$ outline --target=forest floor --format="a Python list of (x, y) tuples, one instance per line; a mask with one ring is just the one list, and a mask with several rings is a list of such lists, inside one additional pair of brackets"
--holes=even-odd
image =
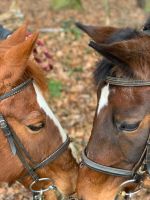
[[(95, 64), (98, 59), (97, 55), (93, 50), (88, 47), (89, 37), (79, 31), (74, 25), (74, 21), (80, 21), (86, 24), (104, 25), (108, 25), (123, 27), (127, 26), (141, 29), (145, 21), (146, 15), (141, 9), (137, 7), (135, 0), (131, 1), (132, 0), (110, 0), (110, 12), (108, 17), (102, 0), (82, 0), (84, 10), (70, 10), (53, 11), (50, 7), (50, 0), (37, 0), (35, 1), (27, 0), (25, 1), (20, 1), (20, 8), (26, 19), (29, 19), (30, 23), (30, 29), (35, 30), (43, 28), (50, 28), (55, 29), (64, 28), (65, 31), (40, 33), (40, 36), (45, 43), (49, 51), (53, 57), (53, 64), (54, 68), (49, 72), (44, 72), (49, 81), (49, 87), (53, 89), (53, 85), (57, 87), (50, 95), (49, 101), (50, 105), (60, 121), (62, 125), (70, 137), (74, 138), (75, 143), (80, 152), (87, 142), (90, 135), (94, 114), (96, 107), (96, 88), (93, 79), (93, 72), (95, 68)], [(17, 183), (8, 188), (6, 184), (0, 187), (0, 200), (27, 200), (31, 198), (30, 194), (19, 184)], [(0, 13), (7, 12), (11, 2), (10, 0), (0, 1)], [(150, 200), (150, 197), (148, 197), (144, 196), (136, 197), (136, 199)]]

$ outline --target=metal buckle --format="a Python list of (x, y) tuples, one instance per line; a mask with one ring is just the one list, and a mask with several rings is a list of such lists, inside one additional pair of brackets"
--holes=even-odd
[(0, 128), (3, 129), (7, 127), (7, 124), (5, 120), (3, 119), (1, 120), (0, 121)]
[(130, 179), (132, 180), (128, 180), (124, 182), (120, 185), (118, 190), (116, 194), (116, 197), (120, 196), (126, 198), (124, 197), (129, 197), (130, 198), (134, 195), (141, 191), (142, 187), (141, 188), (141, 183), (140, 185), (137, 189), (132, 192), (133, 191), (127, 192), (126, 193), (125, 188), (128, 188), (126, 187), (132, 184), (137, 184), (136, 180), (134, 179)]
[(145, 176), (143, 175), (146, 174), (145, 164), (141, 165), (137, 173), (141, 176)]
[[(50, 190), (57, 190), (57, 188), (54, 184), (54, 180), (49, 178), (41, 178), (36, 181), (33, 181), (30, 185), (29, 187), (34, 197), (34, 199), (35, 199), (39, 200), (43, 198), (43, 193), (46, 192)], [(39, 190), (37, 190), (33, 189), (35, 185), (41, 182), (45, 182), (44, 181), (48, 184), (49, 182), (49, 184), (47, 188), (42, 188)]]
[(79, 167), (82, 168), (84, 167), (84, 163), (82, 161), (79, 163)]

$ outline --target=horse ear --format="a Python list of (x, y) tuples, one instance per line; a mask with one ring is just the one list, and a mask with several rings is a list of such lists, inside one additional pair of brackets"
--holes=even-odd
[(118, 31), (121, 30), (121, 29), (113, 27), (107, 26), (109, 27), (105, 27), (95, 26), (85, 25), (79, 22), (76, 22), (76, 26), (83, 31), (89, 35), (95, 42), (100, 43), (105, 43), (108, 38), (113, 34)]
[(25, 22), (24, 24), (13, 33), (5, 40), (1, 41), (0, 44), (4, 45), (8, 46), (6, 45), (10, 46), (17, 45), (19, 43), (24, 41), (27, 35), (27, 30), (28, 22)]
[(118, 42), (111, 44), (108, 45), (104, 44), (98, 44), (92, 41), (89, 44), (89, 46), (93, 48), (103, 56), (113, 63), (114, 65), (125, 66), (129, 66), (129, 63), (133, 61), (134, 61), (136, 55), (138, 55), (137, 43), (135, 41), (131, 41), (131, 40), (129, 41)]
[(6, 52), (4, 56), (4, 60), (3, 63), (4, 63), (5, 69), (1, 78), (4, 79), (11, 79), (11, 83), (12, 81), (14, 82), (23, 74), (25, 70), (27, 65), (27, 61), (28, 61), (34, 46), (38, 36), (38, 33), (33, 33), (35, 34), (30, 35), (24, 42), (20, 43), (17, 45), (12, 47)]

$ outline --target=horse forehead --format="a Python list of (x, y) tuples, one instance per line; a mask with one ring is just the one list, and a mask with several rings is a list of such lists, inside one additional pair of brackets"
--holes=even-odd
[[(37, 101), (33, 86), (31, 85), (25, 88), (25, 89), (18, 93), (12, 96), (7, 98), (2, 101), (0, 101), (0, 108), (1, 112), (5, 113), (5, 115), (9, 114), (10, 113), (18, 117), (19, 118), (23, 118), (20, 116), (23, 116), (28, 115), (31, 111), (36, 110), (40, 110), (40, 108), (37, 102)], [(11, 89), (7, 90), (10, 91), (10, 90)]]
[(102, 109), (106, 106), (108, 105), (108, 100), (110, 91), (109, 88), (109, 84), (106, 85), (102, 87), (100, 96), (98, 102), (97, 114), (99, 114)]
[(98, 101), (98, 114), (102, 108), (110, 104), (111, 103), (113, 105), (118, 104), (118, 102), (124, 103), (122, 101), (122, 100), (126, 100), (128, 102), (132, 101), (136, 101), (137, 97), (135, 95), (135, 91), (133, 91), (133, 88), (118, 87), (107, 84), (103, 86), (100, 89), (100, 93)]
[(111, 110), (114, 116), (115, 115), (116, 117), (127, 118), (135, 118), (138, 116), (140, 116), (140, 120), (145, 114), (149, 113), (150, 109), (149, 101), (148, 100), (150, 97), (149, 89), (148, 88), (146, 89), (142, 87), (118, 87), (114, 86), (110, 91), (109, 100), (109, 104), (112, 109)]
[(112, 105), (116, 106), (120, 106), (121, 103), (122, 107), (124, 105), (131, 104), (131, 103), (136, 101), (138, 99), (135, 96), (133, 89), (133, 88), (120, 87), (119, 85), (119, 87), (113, 86), (110, 90), (110, 101)]
[(145, 100), (146, 96), (145, 89), (142, 87), (131, 87), (113, 86), (110, 90), (111, 92), (111, 96), (110, 94), (111, 101), (113, 104), (118, 105), (118, 103), (121, 103), (122, 105), (126, 104), (130, 104), (134, 103), (136, 106), (136, 104), (140, 104)]
[(115, 108), (115, 112), (119, 110), (125, 110), (130, 109), (132, 110), (138, 107), (138, 110), (140, 110), (147, 106), (146, 99), (148, 98), (147, 95), (150, 94), (148, 89), (148, 91), (143, 90), (143, 88), (130, 87), (126, 87), (114, 86), (108, 84), (100, 88), (100, 93), (98, 101), (97, 111), (97, 115), (99, 115), (102, 109), (109, 109), (110, 107)]

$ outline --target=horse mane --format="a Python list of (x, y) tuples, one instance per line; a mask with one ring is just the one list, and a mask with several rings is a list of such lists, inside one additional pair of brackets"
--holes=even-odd
[[(116, 67), (112, 62), (105, 58), (101, 58), (103, 59), (101, 60), (96, 64), (96, 68), (93, 75), (96, 85), (102, 81), (105, 80), (106, 76), (110, 75), (110, 74), (113, 70), (115, 66), (116, 69), (117, 65)], [(128, 28), (124, 28), (120, 30), (111, 35), (106, 41), (106, 44), (110, 44), (115, 42), (119, 42), (125, 40), (129, 40), (137, 37), (141, 35), (140, 31), (138, 31), (135, 29)], [(131, 77), (131, 73), (129, 72), (128, 73)]]

